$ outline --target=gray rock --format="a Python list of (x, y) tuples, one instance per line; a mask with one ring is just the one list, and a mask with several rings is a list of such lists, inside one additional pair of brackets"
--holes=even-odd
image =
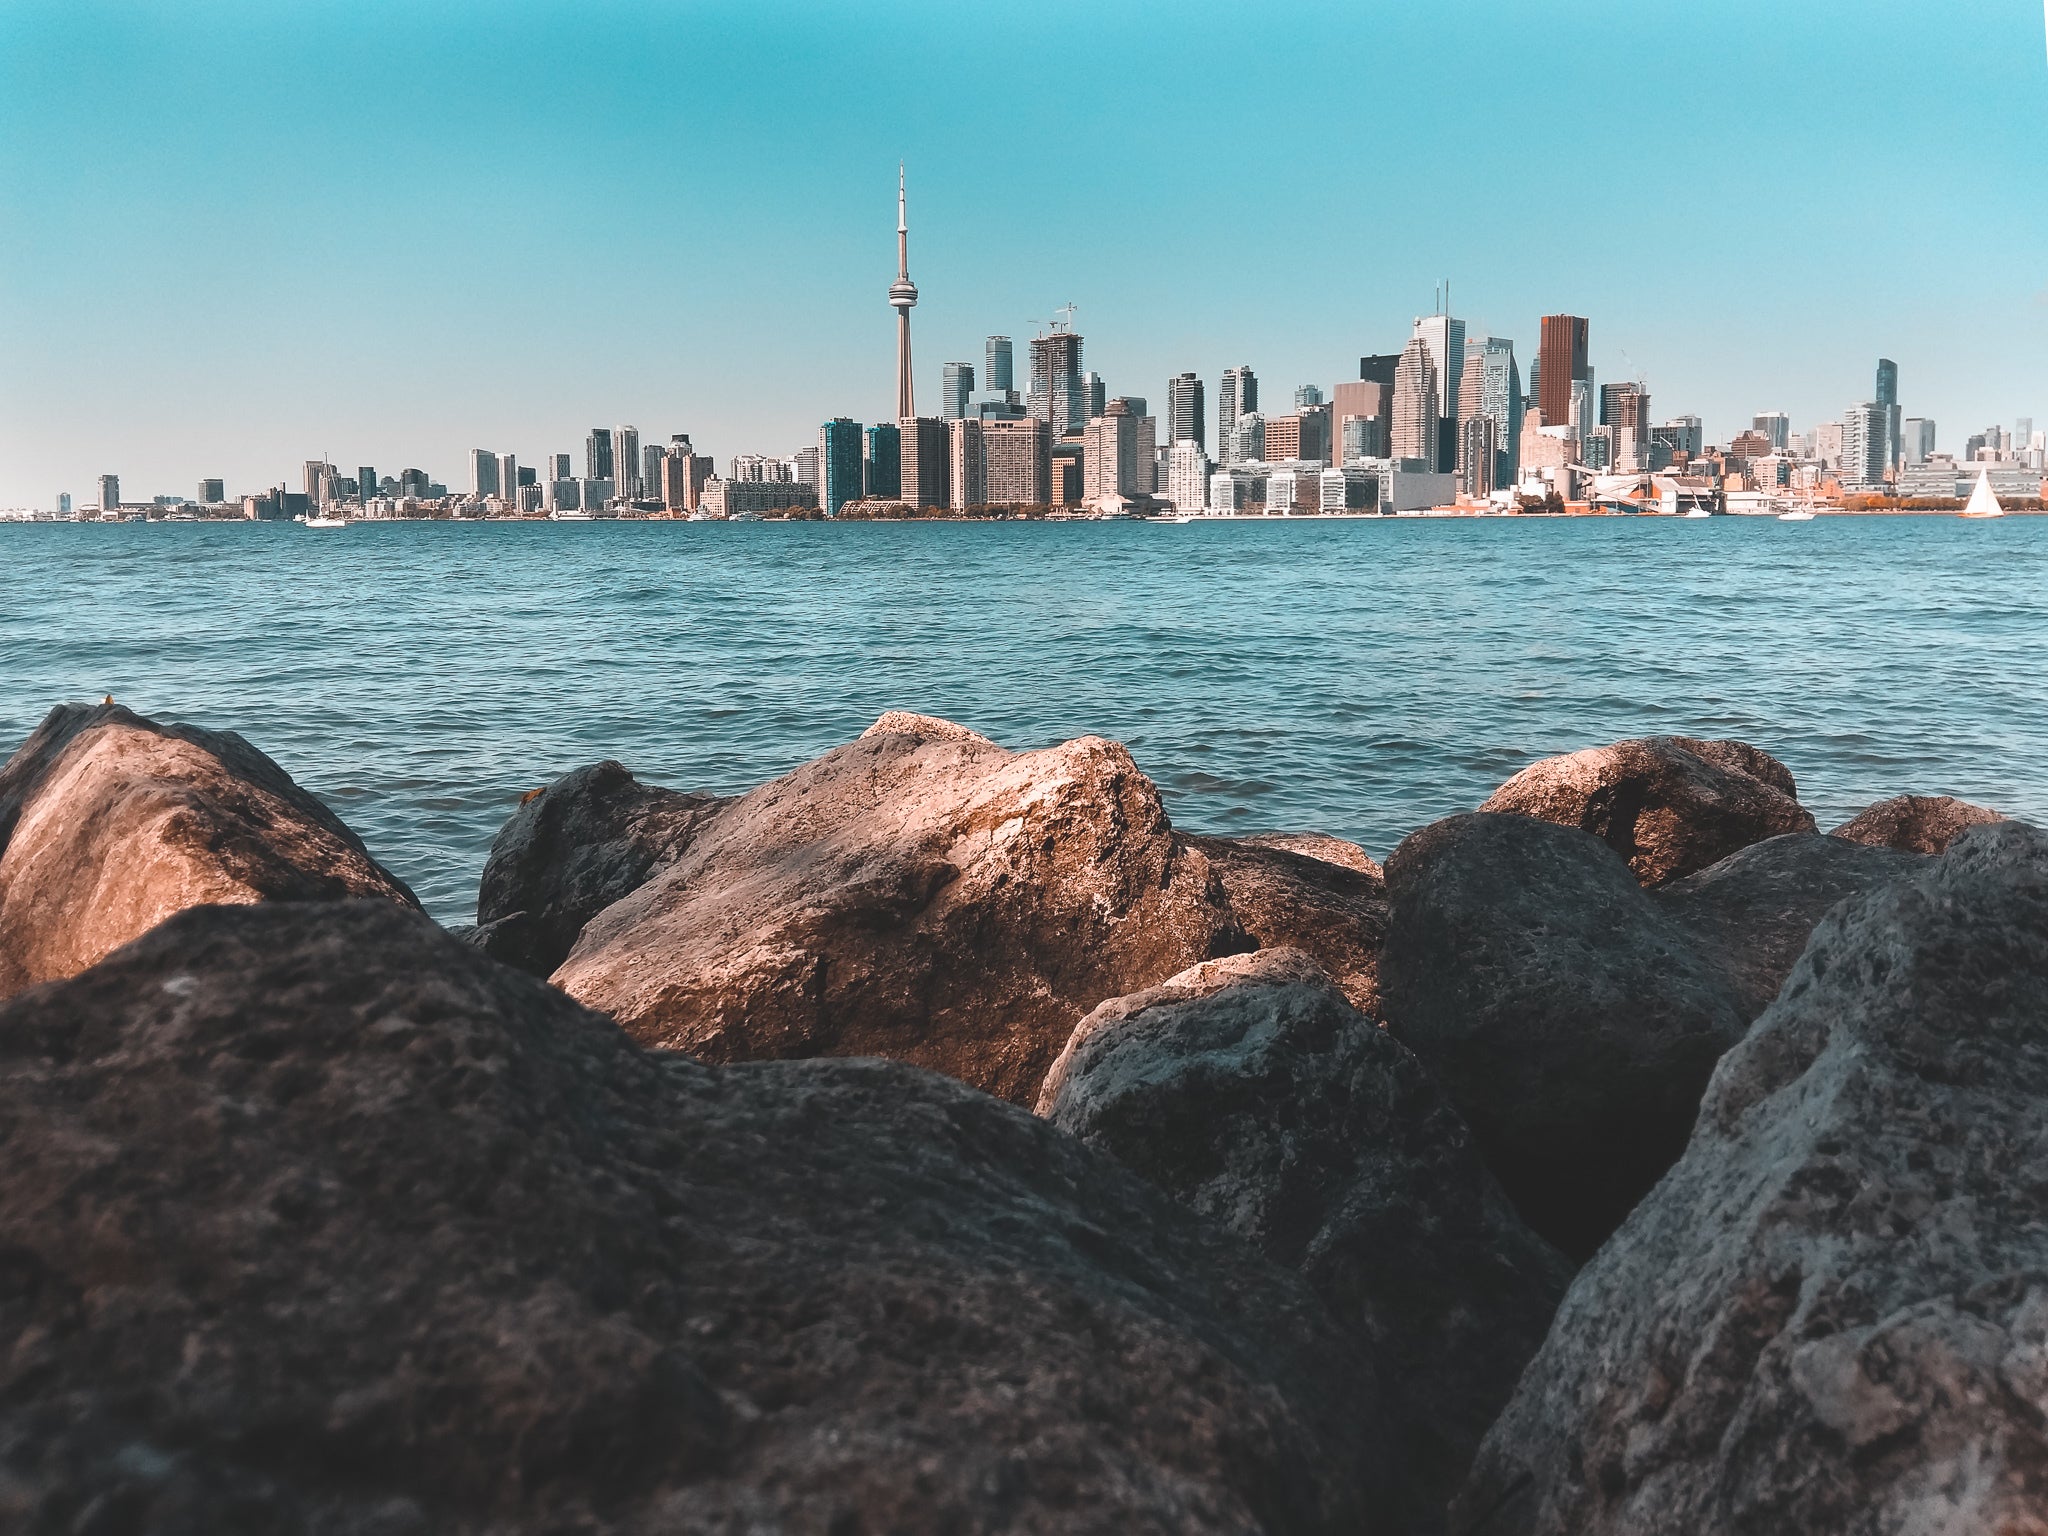
[(1412, 835), (1395, 850), (1386, 867), (1391, 913), (1379, 974), (1386, 1020), (1443, 1084), (1526, 1222), (1577, 1261), (1589, 1255), (1683, 1150), (1700, 1096), (1719, 1056), (1742, 1036), (1748, 1020), (1734, 986), (1675, 919), (1653, 905), (1615, 853), (1587, 833), (1522, 816), (1482, 814), (1455, 816)]
[(1858, 843), (1929, 855), (1942, 853), (1968, 828), (2004, 820), (1999, 812), (1948, 796), (1926, 797), (1903, 795), (1875, 803), (1828, 835)]
[(417, 907), (411, 890), (372, 859), (360, 840), (330, 810), (239, 735), (147, 720), (110, 701), (98, 706), (71, 704), (55, 708), (0, 770), (0, 998), (37, 983), (72, 976), (171, 915), (194, 905), (375, 896)]
[(1940, 859), (1827, 916), (1777, 1001), (1719, 1068), (1684, 1157), (1575, 1282), (1547, 1341), (1487, 1442), (1453, 1519), (1457, 1531), (1498, 1536), (1601, 1536), (1605, 1533), (1798, 1531), (1812, 1536), (2041, 1531), (2048, 1520), (2048, 988), (2048, 836), (2011, 822), (1970, 830)]
[[(1309, 954), (1331, 974), (1355, 1007), (1375, 1017), (1379, 1014), (1378, 964), (1388, 919), (1384, 875), (1355, 845), (1313, 835), (1265, 834), (1243, 839), (1183, 836), (1183, 843), (1204, 855), (1217, 874), (1236, 925), (1260, 948), (1293, 948)], [(1366, 866), (1343, 855), (1350, 849)]]
[(28, 992), (0, 1010), (0, 1323), (9, 1347), (0, 1402), (0, 1524), (32, 1531), (491, 1533), (1134, 1531), (1329, 1533), (1380, 1530), (1385, 1440), (1369, 1361), (1305, 1285), (1103, 1158), (1009, 1105), (899, 1064), (830, 1060), (721, 1069), (637, 1048), (610, 1023), (388, 902), (189, 910), (75, 979)]
[(1410, 1533), (1442, 1530), (1446, 1502), (1543, 1335), (1571, 1272), (1563, 1258), (1522, 1224), (1485, 1168), (1462, 1122), (1416, 1058), (1353, 1008), (1315, 960), (1295, 950), (1268, 950), (1204, 963), (1155, 988), (1104, 1004), (1085, 1019), (1048, 1078), (1039, 1109), (1054, 1125), (1111, 1154), (1204, 1216), (1243, 1235), (1276, 1262), (1303, 1271), (1338, 1319), (1368, 1338), (1385, 1386), (1396, 1470), (1395, 1525)]
[(1706, 868), (1739, 849), (1769, 837), (1816, 830), (1812, 816), (1797, 804), (1795, 780), (1782, 763), (1745, 742), (1654, 736), (1540, 760), (1508, 780), (1481, 806), (1482, 811), (1525, 815), (1586, 831), (1614, 848), (1645, 886), (1659, 885)]
[(573, 771), (525, 799), (497, 835), (480, 881), (477, 921), (493, 957), (543, 977), (558, 967), (589, 920), (675, 862), (713, 814), (729, 801), (710, 795), (679, 792), (641, 783), (621, 763), (608, 760)]

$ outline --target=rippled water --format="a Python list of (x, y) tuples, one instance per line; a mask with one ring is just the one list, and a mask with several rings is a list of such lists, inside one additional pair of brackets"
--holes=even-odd
[(0, 735), (18, 741), (55, 701), (111, 694), (144, 713), (241, 731), (335, 808), (444, 921), (468, 920), (489, 841), (519, 794), (578, 764), (613, 755), (660, 784), (736, 792), (848, 739), (891, 706), (950, 716), (1016, 747), (1092, 732), (1123, 740), (1161, 785), (1176, 823), (1197, 830), (1324, 829), (1384, 854), (1407, 830), (1475, 803), (1527, 760), (1553, 752), (1656, 731), (1746, 737), (1785, 759), (1824, 827), (1892, 792), (1954, 792), (2037, 820), (2048, 814), (2048, 518), (1764, 520), (1377, 521), (1200, 525), (390, 524), (322, 534), (290, 525), (34, 525), (0, 527)]

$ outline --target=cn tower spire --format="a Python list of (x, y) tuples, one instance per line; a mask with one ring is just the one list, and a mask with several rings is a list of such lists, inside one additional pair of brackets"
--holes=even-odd
[(889, 302), (896, 310), (898, 318), (897, 374), (897, 418), (905, 420), (915, 417), (910, 334), (910, 310), (917, 302), (918, 292), (907, 271), (907, 192), (904, 166), (899, 162), (899, 221), (898, 225), (899, 275), (889, 291)]

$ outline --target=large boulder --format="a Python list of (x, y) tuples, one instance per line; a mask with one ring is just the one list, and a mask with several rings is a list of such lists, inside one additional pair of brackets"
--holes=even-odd
[(408, 887), (373, 860), (361, 842), (331, 811), (239, 735), (147, 720), (110, 701), (99, 706), (63, 705), (53, 710), (0, 770), (0, 998), (40, 982), (72, 976), (178, 911), (197, 905), (375, 896), (417, 907)]
[(1526, 1222), (1578, 1261), (1590, 1254), (1681, 1152), (1713, 1066), (1749, 1023), (1734, 986), (1675, 919), (1654, 905), (1612, 850), (1582, 831), (1520, 816), (1479, 813), (1451, 817), (1408, 837), (1387, 861), (1390, 920), (1379, 976), (1387, 1023), (1443, 1083)]
[(890, 713), (861, 737), (738, 799), (708, 820), (674, 864), (590, 921), (553, 980), (574, 997), (613, 1016), (637, 1039), (718, 1061), (868, 1054), (919, 1064), (1027, 1105), (1079, 1019), (1098, 1002), (1159, 982), (1203, 959), (1248, 947), (1210, 858), (1174, 834), (1155, 788), (1121, 746), (1095, 737), (1015, 754), (951, 722)]
[(1744, 1018), (1751, 1021), (1773, 1002), (1820, 919), (1838, 902), (1869, 892), (1917, 868), (1922, 861), (1917, 855), (1816, 834), (1794, 834), (1765, 840), (1742, 849), (1705, 870), (1651, 892), (1651, 900), (1685, 930), (1696, 949), (1719, 969), (1733, 986)]
[(1261, 948), (1295, 948), (1311, 955), (1329, 971), (1354, 1006), (1376, 1017), (1379, 1011), (1377, 969), (1386, 928), (1387, 906), (1383, 873), (1356, 845), (1311, 834), (1260, 834), (1249, 838), (1187, 837), (1183, 840), (1204, 855), (1218, 874), (1235, 923)]
[(638, 1048), (609, 1022), (388, 903), (208, 908), (183, 914), (74, 980), (26, 993), (0, 1011), (0, 1327), (10, 1344), (0, 1405), (0, 1526), (33, 1531), (584, 1532), (1347, 1532), (1378, 1529), (1383, 1433), (1368, 1360), (1302, 1282), (1028, 1113), (895, 1063), (824, 1061), (717, 1068)]
[(1968, 831), (1944, 857), (1825, 918), (1779, 999), (1719, 1069), (1685, 1156), (1578, 1279), (1461, 1496), (1454, 1528), (1488, 1536), (1583, 1536), (1660, 1531), (1723, 1533), (2036, 1533), (2048, 1528), (2048, 1015), (2048, 835), (2009, 822)]
[(496, 836), (481, 878), (477, 911), (481, 947), (499, 959), (540, 976), (549, 975), (565, 959), (583, 927), (600, 911), (634, 891), (681, 856), (701, 827), (727, 801), (712, 795), (680, 792), (642, 783), (619, 762), (608, 760), (573, 771), (526, 798)]
[(1943, 853), (1968, 828), (2005, 819), (1996, 811), (1951, 797), (1903, 795), (1875, 803), (1828, 835), (1848, 841), (1928, 855)]
[(1747, 743), (1671, 736), (1632, 740), (1540, 760), (1506, 781), (1479, 809), (1488, 812), (1519, 814), (1583, 830), (1612, 846), (1645, 886), (1659, 885), (1705, 868), (1741, 848), (1769, 837), (1817, 830), (1811, 814), (1798, 804), (1793, 776), (1780, 762)]
[(1038, 1109), (1055, 1125), (1115, 1157), (1211, 1220), (1242, 1234), (1278, 1263), (1303, 1271), (1338, 1319), (1368, 1338), (1385, 1388), (1397, 1477), (1395, 1525), (1410, 1533), (1442, 1530), (1446, 1502), (1542, 1338), (1571, 1273), (1565, 1259), (1523, 1225), (1487, 1171), (1462, 1122), (1415, 1057), (1354, 1008), (1319, 964), (1296, 950), (1269, 950), (1204, 963), (1153, 989), (1101, 1005), (1084, 1020), (1048, 1078)]

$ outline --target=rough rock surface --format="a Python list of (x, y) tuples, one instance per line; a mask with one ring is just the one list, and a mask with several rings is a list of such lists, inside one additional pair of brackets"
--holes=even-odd
[[(1205, 856), (1217, 872), (1236, 924), (1261, 948), (1295, 948), (1310, 954), (1331, 973), (1353, 1005), (1376, 1017), (1380, 1009), (1377, 972), (1387, 921), (1385, 882), (1380, 868), (1364, 858), (1365, 867), (1329, 856), (1357, 846), (1314, 835), (1270, 834), (1254, 838), (1184, 837), (1184, 841)], [(1335, 845), (1320, 853), (1305, 852), (1299, 845)]]
[(371, 858), (361, 842), (330, 810), (237, 734), (153, 721), (109, 703), (58, 706), (0, 769), (0, 998), (33, 984), (74, 975), (174, 913), (194, 905), (377, 896), (416, 906), (412, 892)]
[(1654, 736), (1544, 759), (1508, 779), (1482, 806), (1481, 811), (1519, 814), (1581, 829), (1608, 843), (1629, 865), (1643, 885), (1654, 886), (1701, 870), (1743, 847), (1769, 837), (1816, 830), (1812, 816), (1798, 804), (1792, 775), (1781, 763), (1748, 743)]
[(1414, 1056), (1352, 1007), (1316, 961), (1294, 950), (1267, 950), (1204, 963), (1151, 990), (1104, 1004), (1087, 1016), (1048, 1078), (1038, 1110), (1059, 1127), (1112, 1155), (1211, 1220), (1238, 1231), (1279, 1263), (1302, 1270), (1339, 1320), (1369, 1338), (1384, 1386), (1399, 1480), (1395, 1525), (1410, 1532), (1442, 1530), (1446, 1502), (1539, 1343), (1571, 1274), (1567, 1262), (1519, 1221), (1445, 1097)]
[(2008, 822), (1967, 832), (1942, 859), (1828, 915), (1779, 999), (1719, 1068), (1686, 1155), (1574, 1284), (1547, 1341), (1486, 1444), (1453, 1523), (1462, 1532), (1517, 1536), (1648, 1532), (2036, 1536), (2048, 1527), (2048, 996), (2048, 836)]
[(1741, 1036), (1749, 1020), (1729, 979), (1695, 948), (1687, 931), (1652, 903), (1611, 850), (1583, 832), (1522, 816), (1478, 813), (1450, 818), (1410, 835), (1387, 863), (1391, 916), (1379, 977), (1387, 1023), (1442, 1082), (1525, 1221), (1577, 1261), (1590, 1254), (1682, 1151), (1701, 1095), (1718, 1057)]
[(2004, 820), (1999, 812), (1948, 796), (1927, 797), (1903, 795), (1875, 803), (1828, 835), (1849, 841), (1923, 854), (1941, 854), (1968, 828)]
[(1868, 892), (1921, 866), (1919, 856), (1814, 833), (1771, 838), (1743, 849), (1703, 871), (1652, 892), (1651, 900), (1684, 927), (1695, 947), (1731, 981), (1745, 1019), (1752, 1020), (1774, 1000), (1820, 919), (1838, 902)]
[(1015, 754), (953, 723), (891, 713), (859, 738), (738, 799), (708, 821), (673, 865), (590, 921), (553, 980), (574, 997), (613, 1016), (643, 1043), (677, 1047), (710, 1061), (872, 1054), (928, 1067), (1027, 1105), (1079, 1019), (1098, 1002), (1154, 984), (1207, 957), (1253, 947), (1237, 926), (1211, 860), (1175, 836), (1155, 789), (1121, 746), (1095, 737)]
[[(631, 893), (680, 856), (703, 825), (727, 801), (711, 795), (684, 793), (641, 783), (621, 763), (609, 760), (571, 771), (522, 803), (495, 838), (480, 883), (477, 918), (481, 944), (493, 957), (545, 977), (565, 959), (583, 927), (602, 909)], [(524, 913), (524, 923), (507, 923)]]
[(1326, 834), (1295, 832), (1266, 832), (1243, 835), (1232, 840), (1238, 843), (1301, 854), (1375, 876), (1383, 876), (1383, 868), (1361, 845)]
[(357, 902), (185, 912), (77, 979), (26, 993), (0, 1011), (0, 1380), (0, 1528), (25, 1531), (414, 1533), (669, 1532), (1347, 1532), (1380, 1529), (1374, 1463), (1384, 1452), (1369, 1366), (1302, 1281), (1201, 1223), (1119, 1167), (1009, 1105), (899, 1064), (825, 1061), (719, 1069), (637, 1048), (608, 1022), (390, 904)]

